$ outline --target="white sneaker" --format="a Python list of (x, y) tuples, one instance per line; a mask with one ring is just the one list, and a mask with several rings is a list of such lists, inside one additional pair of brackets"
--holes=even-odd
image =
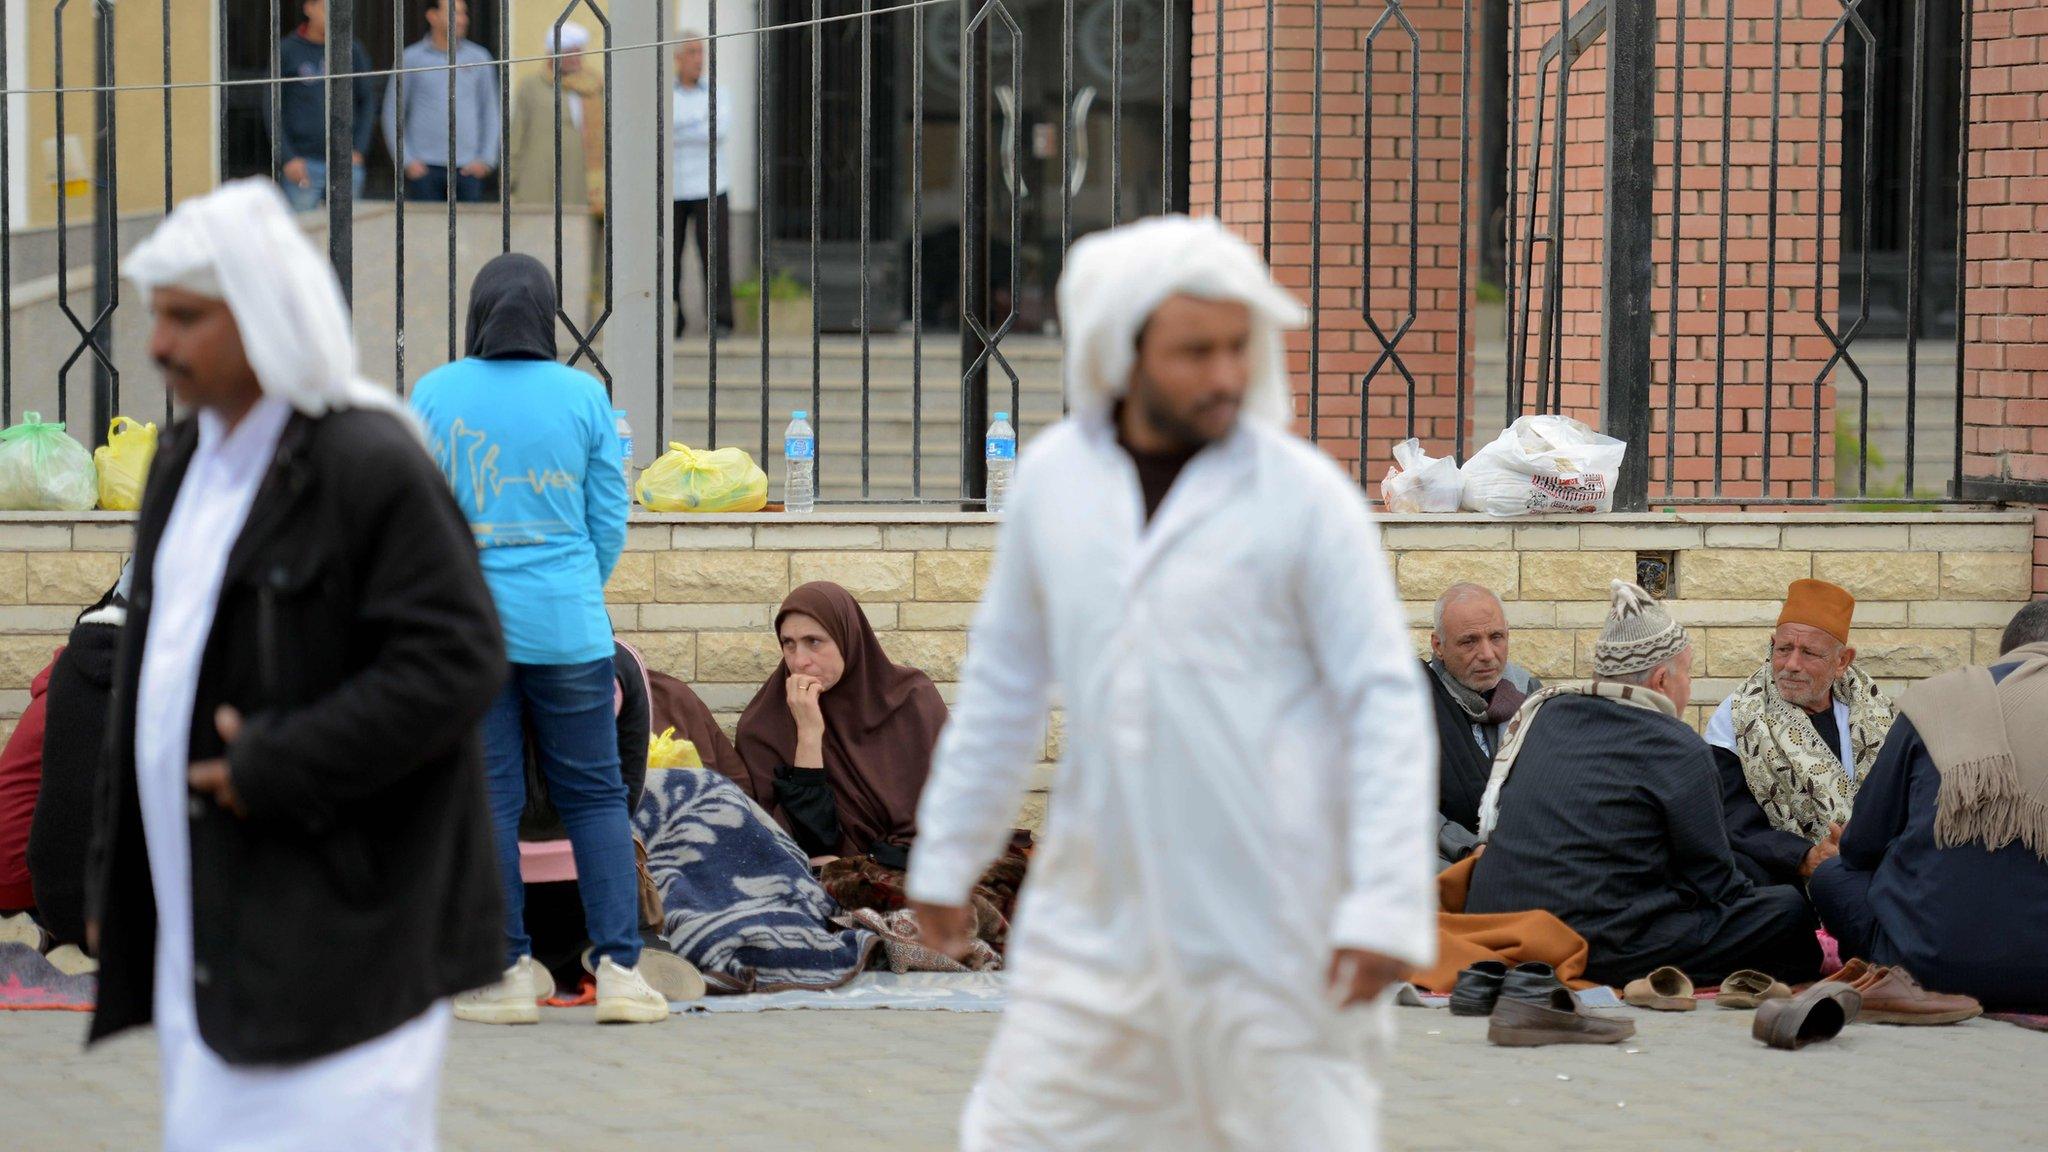
[(476, 1023), (510, 1025), (539, 1023), (540, 1015), (530, 977), (516, 964), (507, 969), (499, 982), (458, 995), (454, 1000), (453, 1011), (457, 1019)]
[[(643, 948), (635, 970), (646, 983), (670, 1002), (699, 1000), (705, 997), (709, 988), (700, 971), (688, 960), (663, 948), (648, 943)], [(584, 971), (596, 975), (594, 947), (587, 947), (580, 956)]]
[(537, 1001), (554, 997), (558, 991), (555, 980), (546, 966), (540, 963), (530, 955), (521, 957), (514, 970), (522, 975), (532, 990), (532, 994)]
[(650, 986), (637, 970), (624, 968), (607, 956), (599, 963), (596, 982), (596, 1020), (600, 1023), (657, 1023), (669, 1016), (668, 1000)]
[(47, 943), (47, 937), (40, 925), (26, 912), (0, 917), (0, 943), (16, 943), (28, 945), (39, 953), (43, 951)]
[(98, 962), (75, 945), (65, 944), (51, 950), (45, 958), (52, 966), (67, 975), (80, 975), (93, 974), (98, 971)]

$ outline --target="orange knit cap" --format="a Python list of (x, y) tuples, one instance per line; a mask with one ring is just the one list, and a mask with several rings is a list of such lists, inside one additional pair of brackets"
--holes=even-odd
[(1855, 605), (1854, 597), (1844, 589), (1828, 582), (1812, 579), (1800, 579), (1791, 584), (1778, 621), (1779, 626), (1789, 623), (1801, 624), (1824, 631), (1842, 643), (1847, 643)]

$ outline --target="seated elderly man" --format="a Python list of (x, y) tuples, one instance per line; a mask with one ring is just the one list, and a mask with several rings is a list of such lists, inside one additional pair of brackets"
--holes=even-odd
[(1975, 997), (1989, 1010), (2048, 1013), (2048, 892), (2048, 600), (2024, 607), (2004, 631), (1999, 660), (1989, 668), (1967, 668), (1922, 682), (1902, 695), (1900, 717), (1858, 794), (1838, 855), (1815, 870), (1809, 890), (1823, 922), (1840, 943), (1842, 955), (1903, 968), (1929, 989)]
[(1844, 588), (1808, 578), (1791, 583), (1774, 635), (1768, 662), (1721, 703), (1704, 733), (1715, 754), (1729, 839), (1744, 870), (1757, 884), (1803, 883), (1820, 863), (1836, 854), (1843, 825), (1860, 782), (1875, 761), (1893, 721), (1895, 707), (1874, 682), (1854, 665), (1855, 649), (1848, 644), (1855, 600)]
[(1487, 847), (1474, 865), (1466, 913), (1550, 911), (1588, 941), (1587, 978), (1619, 986), (1664, 965), (1676, 965), (1704, 986), (1740, 969), (1758, 969), (1788, 983), (1814, 979), (1821, 959), (1805, 894), (1790, 886), (1757, 887), (1738, 869), (1724, 831), (1709, 750), (1679, 717), (1691, 694), (1692, 645), (1686, 633), (1646, 591), (1617, 580), (1611, 610), (1594, 650), (1596, 677), (1591, 684), (1548, 687), (1532, 697), (1506, 732), (1481, 808), (1481, 836)]
[(1432, 659), (1426, 662), (1440, 747), (1438, 863), (1440, 871), (1465, 858), (1477, 843), (1478, 810), (1504, 726), (1529, 695), (1542, 688), (1542, 682), (1509, 660), (1510, 631), (1501, 599), (1493, 591), (1477, 584), (1458, 583), (1445, 590), (1434, 606), (1431, 639)]

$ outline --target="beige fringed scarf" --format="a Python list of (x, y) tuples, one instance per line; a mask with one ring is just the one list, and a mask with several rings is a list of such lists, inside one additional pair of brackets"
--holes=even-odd
[(2048, 862), (2048, 643), (2021, 646), (1998, 662), (2022, 661), (2002, 682), (1995, 682), (1986, 667), (1968, 667), (1921, 682), (1902, 696), (1901, 709), (1914, 724), (1941, 776), (1935, 829), (1937, 846), (1947, 848), (1975, 842), (1995, 851), (2017, 839)]
[(1582, 696), (1613, 700), (1624, 705), (1676, 717), (1677, 709), (1670, 699), (1646, 687), (1597, 680), (1587, 684), (1570, 684), (1547, 687), (1528, 697), (1503, 731), (1500, 748), (1496, 754), (1479, 810), (1479, 837), (1482, 843), (1489, 839), (1498, 821), (1501, 791), (1518, 758), (1534, 718), (1545, 704), (1562, 696)]

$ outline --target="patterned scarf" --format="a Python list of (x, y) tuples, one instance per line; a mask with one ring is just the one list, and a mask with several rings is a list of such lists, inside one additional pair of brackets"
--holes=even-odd
[(1826, 838), (1830, 825), (1848, 822), (1857, 788), (1872, 766), (1892, 725), (1895, 707), (1867, 674), (1852, 665), (1833, 691), (1848, 704), (1850, 730), (1842, 734), (1856, 769), (1853, 779), (1843, 771), (1842, 761), (1816, 730), (1804, 710), (1786, 701), (1776, 689), (1771, 668), (1766, 664), (1734, 693), (1731, 714), (1745, 779), (1772, 827), (1817, 843)]
[(1479, 836), (1482, 843), (1489, 839), (1498, 821), (1500, 797), (1505, 782), (1512, 770), (1536, 715), (1545, 704), (1562, 696), (1582, 696), (1613, 700), (1630, 707), (1656, 712), (1675, 718), (1678, 710), (1668, 697), (1644, 687), (1605, 681), (1596, 681), (1584, 685), (1570, 684), (1547, 687), (1530, 696), (1508, 724), (1499, 750), (1495, 757), (1486, 790), (1481, 802)]
[(1432, 659), (1427, 665), (1453, 700), (1474, 724), (1497, 726), (1512, 718), (1526, 700), (1528, 695), (1509, 681), (1505, 668), (1490, 697), (1467, 687), (1452, 674), (1440, 659)]

